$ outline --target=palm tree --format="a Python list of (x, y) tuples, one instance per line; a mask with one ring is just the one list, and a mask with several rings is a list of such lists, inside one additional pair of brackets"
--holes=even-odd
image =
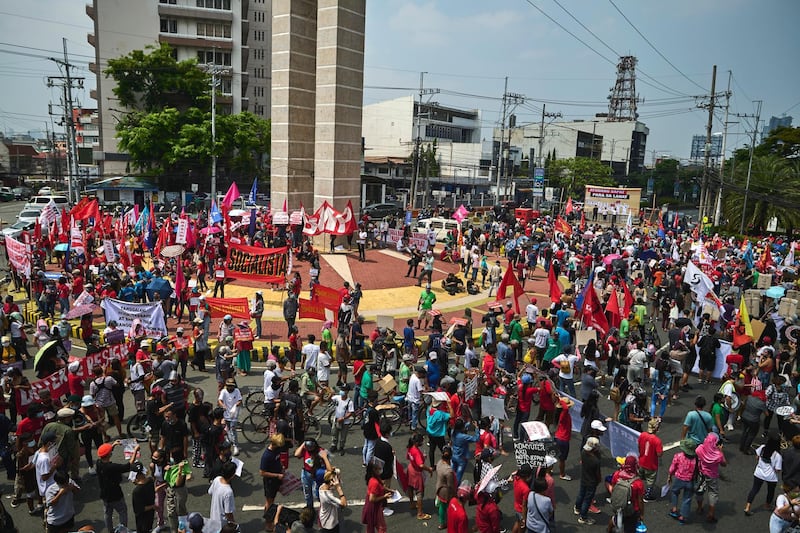
[(738, 231), (744, 208), (744, 223), (745, 233), (763, 233), (772, 218), (776, 218), (780, 227), (790, 231), (800, 225), (800, 166), (793, 160), (771, 155), (767, 156), (754, 156), (747, 199), (747, 206), (743, 207), (747, 180), (747, 165), (738, 165), (734, 170), (732, 178), (725, 181), (724, 188), (723, 214), (729, 230)]

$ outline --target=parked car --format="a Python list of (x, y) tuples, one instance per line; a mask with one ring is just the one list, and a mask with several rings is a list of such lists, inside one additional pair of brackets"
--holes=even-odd
[(25, 187), (16, 187), (11, 190), (13, 191), (15, 200), (27, 200), (31, 197), (33, 193), (32, 189)]
[(32, 232), (35, 226), (35, 222), (27, 221), (20, 221), (22, 220), (16, 222), (10, 226), (3, 228), (2, 233), (2, 238), (4, 243), (6, 237), (10, 237), (15, 239), (19, 239), (22, 232), (27, 231)]
[(69, 201), (66, 196), (56, 195), (38, 195), (29, 199), (25, 207), (36, 207), (36, 206), (44, 208), (52, 199), (56, 206), (59, 210), (69, 207)]
[(14, 193), (10, 187), (0, 187), (0, 201), (6, 202), (14, 200)]
[(379, 203), (366, 206), (361, 211), (361, 216), (367, 215), (373, 219), (380, 219), (391, 215), (402, 216), (403, 210), (402, 204), (397, 202), (388, 202), (386, 203)]
[(35, 207), (27, 207), (22, 210), (17, 217), (19, 221), (30, 222), (35, 222), (39, 217), (44, 207), (44, 206), (39, 207)]
[(51, 187), (47, 186), (40, 188), (38, 192), (36, 193), (39, 195), (51, 195), (53, 192)]

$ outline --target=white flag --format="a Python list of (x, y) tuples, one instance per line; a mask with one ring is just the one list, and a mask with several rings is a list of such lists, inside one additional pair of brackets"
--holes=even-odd
[(49, 203), (45, 205), (45, 206), (39, 216), (39, 223), (45, 227), (49, 227), (54, 222), (60, 219), (59, 211), (54, 201), (51, 199)]
[[(697, 301), (701, 303), (708, 298), (716, 301), (713, 292), (714, 285), (710, 278), (697, 267), (693, 262), (689, 261), (684, 276), (684, 280), (690, 287), (693, 293), (696, 295)], [(712, 296), (708, 296), (710, 292)]]

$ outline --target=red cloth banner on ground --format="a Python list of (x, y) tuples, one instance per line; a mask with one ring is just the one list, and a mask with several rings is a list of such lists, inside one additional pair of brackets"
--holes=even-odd
[(341, 295), (339, 291), (330, 287), (325, 286), (318, 284), (313, 287), (313, 300), (321, 305), (323, 308), (338, 311), (341, 301)]
[(250, 319), (250, 315), (249, 304), (247, 298), (206, 298), (206, 302), (210, 309), (212, 318), (221, 318), (228, 314), (235, 318)]
[(27, 278), (30, 278), (31, 272), (31, 264), (30, 255), (25, 244), (7, 235), (5, 241), (9, 261), (18, 274), (22, 275)]
[(226, 267), (226, 276), (239, 279), (247, 279), (269, 283), (282, 283), (286, 280), (287, 269), (289, 264), (288, 247), (274, 248), (262, 248), (230, 243), (228, 249)]
[(325, 307), (318, 301), (302, 299), (299, 299), (299, 318), (304, 319), (326, 320), (325, 311)]

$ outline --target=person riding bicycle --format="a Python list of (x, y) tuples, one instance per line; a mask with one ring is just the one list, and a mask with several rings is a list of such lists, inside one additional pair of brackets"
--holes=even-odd
[(322, 400), (322, 392), (319, 384), (317, 380), (317, 369), (311, 366), (301, 378), (301, 387), (303, 399), (306, 404), (309, 405), (308, 410), (309, 414), (313, 414), (314, 409)]

